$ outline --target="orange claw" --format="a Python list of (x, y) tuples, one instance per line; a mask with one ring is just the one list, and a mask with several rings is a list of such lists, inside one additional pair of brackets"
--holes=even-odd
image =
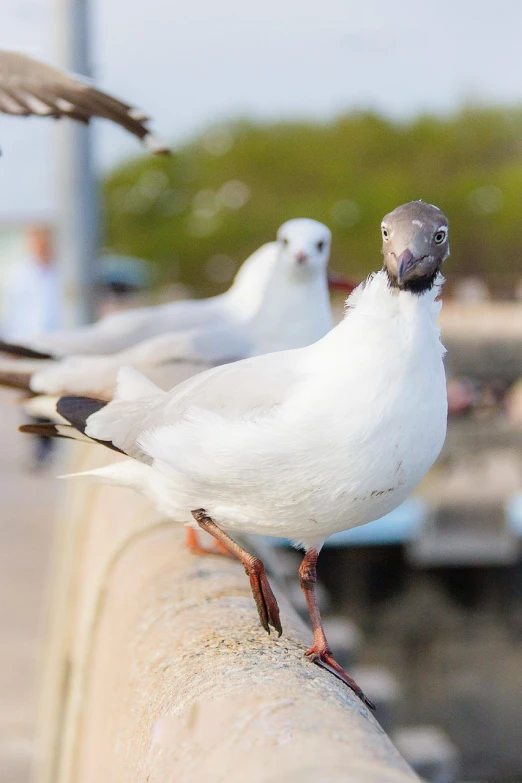
[(233, 557), (223, 544), (217, 541), (213, 547), (205, 547), (201, 545), (198, 535), (198, 531), (191, 527), (187, 527), (186, 530), (185, 546), (190, 550), (192, 554), (201, 556), (206, 555), (219, 555), (229, 557)]

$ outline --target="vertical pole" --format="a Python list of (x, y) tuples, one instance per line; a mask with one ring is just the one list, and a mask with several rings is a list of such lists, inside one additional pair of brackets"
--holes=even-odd
[[(65, 326), (92, 322), (94, 315), (94, 273), (98, 250), (98, 198), (92, 146), (92, 129), (77, 122), (65, 120), (58, 123), (59, 145), (58, 153), (59, 173), (58, 261), (63, 290)], [(89, 24), (88, 12), (89, 0), (55, 0), (60, 66), (69, 71), (89, 77), (92, 73), (90, 57)]]

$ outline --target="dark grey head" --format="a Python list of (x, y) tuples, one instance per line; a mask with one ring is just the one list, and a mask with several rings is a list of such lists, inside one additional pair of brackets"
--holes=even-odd
[(398, 207), (384, 217), (381, 226), (383, 242), (382, 249), (384, 260), (384, 267), (387, 272), (392, 287), (416, 293), (421, 293), (432, 288), (442, 263), (449, 255), (448, 230), (448, 220), (439, 208), (421, 201), (414, 201)]

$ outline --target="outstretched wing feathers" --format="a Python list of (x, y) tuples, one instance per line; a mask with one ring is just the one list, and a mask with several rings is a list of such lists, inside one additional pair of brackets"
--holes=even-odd
[(0, 50), (0, 112), (18, 116), (49, 116), (57, 119), (66, 116), (80, 122), (88, 123), (92, 117), (104, 118), (119, 125), (159, 153), (169, 154), (168, 148), (153, 135), (147, 126), (149, 119), (143, 112), (120, 100), (100, 90), (81, 78), (68, 75), (53, 67), (18, 52)]

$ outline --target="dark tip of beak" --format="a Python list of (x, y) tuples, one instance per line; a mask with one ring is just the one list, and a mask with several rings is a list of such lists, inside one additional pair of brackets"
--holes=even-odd
[(338, 290), (350, 293), (357, 287), (358, 283), (353, 282), (348, 280), (337, 273), (329, 271), (327, 277), (330, 290)]
[(300, 251), (295, 254), (296, 261), (301, 265), (305, 263), (307, 261), (308, 257), (306, 253), (302, 251)]
[(414, 267), (418, 259), (413, 255), (409, 249), (405, 249), (399, 256), (397, 260), (397, 280), (399, 285), (402, 285), (409, 273)]

